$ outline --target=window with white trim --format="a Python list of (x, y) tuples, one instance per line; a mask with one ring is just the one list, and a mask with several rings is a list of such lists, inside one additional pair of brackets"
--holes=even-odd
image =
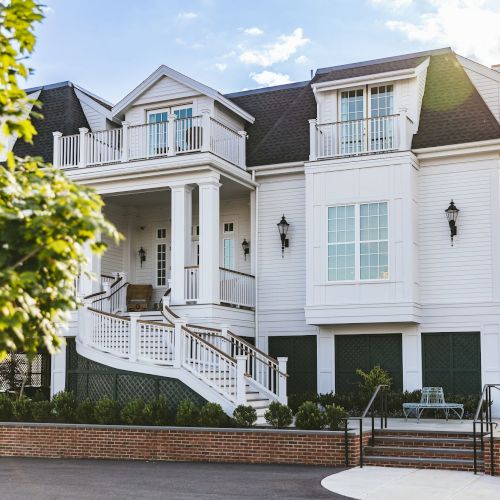
[(388, 202), (374, 202), (373, 203), (342, 205), (328, 208), (328, 281), (381, 280), (388, 279), (389, 275), (388, 252)]
[(234, 269), (235, 264), (234, 245), (234, 222), (229, 222), (225, 223), (224, 222), (223, 231), (224, 236), (223, 241), (223, 267), (229, 269)]
[(167, 245), (166, 240), (167, 232), (166, 228), (158, 228), (156, 231), (156, 241), (157, 239), (156, 248), (156, 286), (167, 286)]

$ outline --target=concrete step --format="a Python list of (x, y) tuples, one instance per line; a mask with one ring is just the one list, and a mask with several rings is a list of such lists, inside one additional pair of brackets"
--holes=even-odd
[[(411, 457), (426, 458), (439, 458), (462, 459), (473, 459), (473, 449), (450, 448), (438, 447), (428, 447), (418, 446), (414, 447), (406, 446), (382, 446), (377, 444), (374, 446), (369, 446), (365, 447), (365, 452), (366, 456), (404, 457), (411, 458)], [(482, 459), (483, 453), (478, 451), (477, 457)]]
[[(443, 469), (454, 470), (473, 471), (473, 459), (432, 458), (428, 457), (423, 458), (415, 457), (389, 456), (365, 456), (364, 463), (366, 465), (371, 465), (395, 467), (406, 467), (428, 469)], [(483, 460), (478, 460), (478, 469), (482, 470), (484, 466)]]
[(469, 437), (458, 438), (454, 437), (452, 438), (435, 436), (433, 437), (421, 437), (417, 435), (412, 436), (404, 435), (376, 434), (375, 439), (375, 445), (388, 446), (399, 446), (424, 447), (428, 448), (431, 447), (436, 448), (440, 447), (445, 448), (473, 449), (473, 439)]

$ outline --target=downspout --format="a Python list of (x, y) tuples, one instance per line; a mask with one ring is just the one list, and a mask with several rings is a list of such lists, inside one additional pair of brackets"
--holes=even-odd
[[(255, 188), (255, 242), (253, 245), (255, 253), (254, 267), (255, 279), (255, 344), (258, 348), (262, 347), (259, 344), (259, 299), (259, 295), (258, 260), (258, 255), (259, 213), (259, 187), (258, 184)], [(255, 169), (252, 172), (252, 181), (256, 182), (255, 181), (256, 175)], [(267, 349), (264, 351), (267, 352)]]

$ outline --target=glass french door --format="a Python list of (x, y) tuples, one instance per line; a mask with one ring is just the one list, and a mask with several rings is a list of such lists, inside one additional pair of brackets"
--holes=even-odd
[(340, 104), (340, 141), (340, 154), (345, 155), (359, 153), (363, 151), (364, 137), (364, 126), (365, 108), (364, 89), (341, 91)]
[(370, 88), (370, 114), (371, 118), (369, 122), (369, 136), (370, 138), (369, 147), (371, 151), (381, 151), (395, 148), (395, 132), (394, 109), (394, 94), (393, 85), (383, 85)]
[(168, 151), (167, 131), (168, 121), (168, 110), (166, 109), (161, 110), (149, 111), (147, 118), (148, 124), (147, 128), (148, 142), (148, 152), (150, 156), (166, 155)]
[(176, 117), (176, 131), (175, 135), (176, 145), (176, 150), (179, 152), (183, 152), (198, 149), (195, 138), (195, 134), (193, 131), (192, 107), (178, 107), (172, 109)]

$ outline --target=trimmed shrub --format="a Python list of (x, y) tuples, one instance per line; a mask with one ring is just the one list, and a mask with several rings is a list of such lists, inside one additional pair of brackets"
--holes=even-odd
[(273, 401), (264, 415), (266, 422), (274, 428), (282, 428), (290, 426), (292, 422), (293, 418), (291, 409), (286, 405), (280, 403), (276, 401)]
[(233, 418), (238, 427), (252, 427), (257, 420), (257, 413), (255, 409), (251, 406), (247, 405), (240, 405), (236, 407), (233, 413)]
[(341, 406), (337, 406), (333, 404), (326, 406), (324, 415), (325, 423), (330, 431), (335, 431), (344, 429), (344, 423), (343, 418), (347, 418), (349, 415), (347, 411)]
[(176, 424), (183, 426), (197, 426), (199, 422), (199, 410), (195, 403), (187, 399), (180, 402), (176, 414)]
[(387, 371), (380, 367), (380, 365), (375, 365), (369, 372), (365, 372), (358, 368), (355, 373), (362, 379), (362, 383), (360, 384), (360, 388), (364, 395), (369, 397), (373, 394), (375, 390), (378, 385), (387, 385), (389, 391), (392, 384), (392, 379)]
[(223, 427), (228, 425), (228, 417), (222, 408), (220, 404), (208, 402), (201, 409), (199, 417), (199, 421), (200, 425), (208, 427)]
[(50, 401), (36, 401), (32, 403), (32, 417), (35, 422), (49, 422), (53, 420), (54, 416), (52, 412), (54, 407)]
[(95, 403), (94, 414), (95, 421), (99, 424), (107, 425), (114, 424), (118, 422), (119, 411), (119, 407), (116, 401), (114, 401), (108, 398), (104, 398)]
[(12, 399), (9, 395), (5, 394), (0, 394), (0, 421), (10, 421), (13, 416), (13, 403)]
[(94, 423), (95, 421), (94, 413), (95, 407), (94, 403), (88, 399), (87, 399), (78, 404), (75, 414), (75, 421), (82, 424), (89, 423)]
[(121, 419), (123, 423), (131, 425), (140, 425), (144, 424), (145, 419), (144, 415), (144, 411), (145, 405), (143, 401), (139, 399), (134, 399), (127, 402), (123, 407), (121, 411)]
[(160, 426), (169, 425), (174, 422), (174, 417), (173, 413), (169, 407), (166, 399), (164, 395), (160, 395), (158, 399), (153, 400), (146, 404), (143, 411), (145, 423), (151, 425)]
[(72, 392), (66, 391), (61, 391), (54, 396), (52, 400), (53, 408), (55, 417), (58, 422), (66, 423), (70, 423), (74, 422), (77, 406), (77, 401), (75, 396)]
[(297, 412), (295, 422), (295, 426), (300, 429), (309, 430), (317, 430), (322, 429), (325, 423), (325, 416), (316, 403), (310, 401), (306, 401), (299, 408)]
[(27, 422), (31, 421), (32, 417), (32, 402), (28, 397), (23, 396), (18, 399), (14, 400), (13, 405), (13, 416), (16, 421), (23, 422)]

